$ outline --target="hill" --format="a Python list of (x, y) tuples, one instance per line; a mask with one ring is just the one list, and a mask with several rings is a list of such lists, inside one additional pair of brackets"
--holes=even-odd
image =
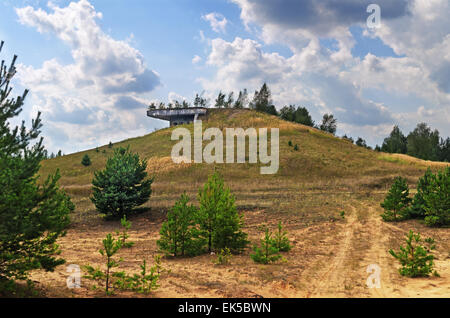
[[(394, 225), (383, 223), (380, 219), (381, 209), (379, 205), (394, 177), (398, 175), (406, 177), (412, 188), (429, 165), (434, 170), (444, 167), (446, 163), (432, 163), (409, 157), (374, 152), (313, 128), (281, 120), (277, 117), (249, 110), (211, 109), (202, 127), (217, 127), (223, 130), (228, 127), (255, 128), (271, 127), (280, 129), (280, 164), (278, 173), (273, 175), (260, 175), (259, 164), (174, 164), (170, 156), (172, 147), (176, 142), (170, 140), (173, 127), (160, 130), (145, 136), (130, 139), (114, 144), (112, 149), (107, 146), (44, 161), (41, 170), (42, 178), (59, 168), (62, 177), (60, 183), (72, 198), (76, 206), (72, 219), (73, 223), (66, 237), (62, 239), (63, 256), (72, 264), (100, 261), (96, 252), (105, 233), (118, 227), (118, 222), (102, 220), (89, 199), (91, 183), (94, 171), (102, 169), (115, 147), (127, 146), (148, 160), (148, 172), (155, 177), (151, 199), (145, 206), (149, 210), (133, 217), (132, 239), (142, 246), (128, 256), (136, 258), (135, 254), (150, 256), (157, 253), (155, 241), (159, 238), (158, 231), (168, 209), (185, 190), (195, 203), (197, 191), (215, 169), (220, 170), (236, 199), (239, 210), (244, 213), (247, 231), (252, 242), (256, 242), (261, 234), (260, 228), (263, 223), (273, 227), (280, 220), (285, 224), (295, 248), (288, 254), (288, 263), (264, 267), (253, 264), (247, 254), (234, 257), (231, 268), (224, 271), (211, 264), (212, 256), (205, 256), (189, 259), (164, 261), (164, 265), (171, 269), (171, 273), (161, 279), (161, 289), (156, 292), (156, 297), (179, 296), (249, 297), (258, 294), (268, 297), (360, 296), (449, 296), (449, 264), (450, 236), (447, 229), (430, 229), (416, 221), (407, 221)], [(432, 235), (438, 243), (439, 261), (437, 270), (446, 273), (440, 278), (414, 280), (415, 286), (411, 287), (411, 282), (399, 276), (395, 269), (396, 265), (386, 251), (390, 248), (397, 248), (409, 229)], [(367, 264), (379, 263), (385, 274), (382, 279), (385, 286), (382, 291), (368, 289), (365, 285)], [(59, 288), (61, 276), (66, 276), (63, 267), (58, 274), (34, 273), (48, 281), (41, 287), (49, 295), (61, 296)], [(87, 153), (93, 164), (85, 168), (80, 162)], [(126, 265), (138, 269), (139, 260), (135, 259)], [(91, 296), (96, 293), (84, 288), (80, 294)], [(289, 141), (298, 145), (298, 152), (288, 145)], [(426, 288), (431, 281), (438, 287)], [(184, 127), (193, 130), (193, 124)]]

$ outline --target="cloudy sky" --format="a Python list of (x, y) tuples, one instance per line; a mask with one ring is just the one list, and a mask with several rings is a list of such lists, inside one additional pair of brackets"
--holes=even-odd
[[(266, 81), (272, 91), (274, 101), (278, 108), (290, 104), (307, 106), (317, 123), (325, 112), (332, 112), (338, 120), (338, 135), (362, 136), (371, 145), (380, 144), (396, 123), (406, 133), (412, 130), (418, 122), (426, 122), (445, 136), (450, 136), (450, 0), (197, 0), (55, 0), (51, 1), (27, 0), (0, 0), (0, 38), (6, 42), (1, 58), (8, 60), (15, 54), (19, 55), (18, 73), (15, 79), (16, 95), (25, 87), (31, 90), (21, 117), (28, 121), (40, 110), (43, 114), (45, 142), (49, 151), (69, 153), (145, 134), (168, 124), (145, 116), (146, 107), (151, 101), (192, 100), (197, 92), (213, 100), (219, 91), (238, 91), (246, 87), (251, 93)], [(381, 22), (378, 28), (369, 28), (367, 7), (372, 2), (381, 7)]]

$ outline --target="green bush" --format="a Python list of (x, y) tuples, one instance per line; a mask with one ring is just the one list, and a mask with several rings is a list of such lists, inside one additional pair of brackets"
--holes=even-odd
[(104, 170), (95, 172), (93, 182), (93, 193), (91, 200), (95, 205), (99, 212), (108, 216), (120, 217), (132, 211), (133, 208), (141, 205), (148, 201), (151, 193), (151, 185), (154, 178), (147, 178), (147, 174), (146, 170), (147, 164), (146, 160), (141, 161), (138, 154), (134, 154), (130, 152), (129, 148), (119, 148), (114, 150), (114, 155), (108, 159)]
[(431, 181), (426, 192), (423, 193), (424, 206), (425, 214), (426, 214), (425, 221), (428, 226), (445, 226), (450, 225), (450, 167), (447, 168), (432, 176)]
[(81, 163), (83, 163), (81, 164), (85, 166), (89, 166), (91, 165), (91, 161), (89, 156), (86, 154), (85, 154), (82, 159)]
[(188, 205), (189, 197), (184, 193), (168, 213), (166, 222), (164, 222), (161, 228), (160, 233), (161, 238), (156, 242), (160, 249), (160, 250), (175, 257), (178, 256), (191, 256), (200, 254), (204, 251), (205, 240), (199, 237), (199, 230), (196, 223), (197, 208), (192, 205)]
[[(400, 246), (400, 251), (396, 252), (391, 249), (389, 253), (399, 261), (402, 267), (399, 269), (399, 273), (403, 276), (414, 277), (425, 277), (432, 273), (434, 264), (434, 256), (429, 253), (435, 248), (433, 239), (429, 238), (424, 241), (428, 246), (421, 245), (422, 241), (420, 234), (415, 234), (411, 229), (406, 237), (406, 247)], [(436, 271), (434, 275), (438, 275)]]
[(209, 180), (199, 192), (198, 198), (200, 205), (197, 219), (208, 247), (208, 251), (217, 250), (228, 247), (232, 252), (240, 252), (248, 245), (247, 234), (241, 230), (244, 224), (242, 215), (239, 214), (235, 205), (235, 199), (228, 188), (225, 188), (222, 176), (217, 171), (207, 179)]
[(254, 262), (264, 264), (268, 264), (277, 261), (283, 257), (279, 254), (280, 250), (276, 246), (275, 242), (272, 238), (272, 234), (267, 227), (265, 230), (265, 234), (264, 238), (260, 242), (260, 246), (254, 245), (253, 249), (254, 253), (250, 255), (250, 256)]
[(383, 214), (381, 215), (384, 221), (397, 221), (408, 218), (409, 214), (409, 205), (411, 201), (409, 197), (409, 189), (405, 178), (400, 177), (396, 177), (393, 184), (390, 189), (384, 201), (381, 205), (385, 210)]

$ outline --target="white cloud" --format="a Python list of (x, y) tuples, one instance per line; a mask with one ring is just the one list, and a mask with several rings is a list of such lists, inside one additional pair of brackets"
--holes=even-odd
[[(215, 92), (237, 90), (247, 87), (250, 93), (266, 81), (271, 89), (274, 100), (279, 107), (291, 103), (307, 105), (318, 120), (324, 112), (333, 112), (339, 118), (339, 133), (366, 133), (367, 140), (372, 143), (380, 142), (381, 135), (390, 130), (395, 123), (407, 126), (411, 130), (419, 121), (426, 121), (446, 135), (450, 135), (450, 40), (448, 18), (450, 4), (448, 0), (380, 1), (382, 24), (381, 28), (368, 30), (365, 23), (368, 15), (366, 8), (371, 1), (344, 0), (337, 2), (333, 0), (316, 1), (266, 0), (231, 0), (241, 8), (241, 18), (249, 32), (255, 32), (260, 41), (237, 38), (229, 42), (219, 38), (209, 42), (210, 50), (206, 63), (216, 69), (215, 77), (199, 79), (204, 89)], [(352, 50), (356, 42), (350, 31), (350, 26), (362, 27), (364, 36), (378, 37), (401, 57), (380, 57), (370, 54), (361, 59), (352, 55)], [(291, 48), (292, 56), (284, 57), (276, 53), (265, 52), (263, 44), (282, 44)], [(329, 51), (319, 40), (326, 38), (336, 40), (337, 48)], [(407, 105), (408, 99), (420, 99), (423, 108)], [(377, 101), (372, 101), (365, 92), (374, 89), (378, 91)]]
[(50, 13), (40, 9), (35, 9), (29, 6), (15, 9), (21, 23), (36, 28), (38, 32), (53, 34), (70, 47), (73, 63), (63, 65), (55, 59), (45, 61), (40, 69), (24, 65), (18, 66), (18, 77), (22, 85), (30, 88), (32, 95), (33, 109), (42, 111), (46, 123), (49, 127), (46, 138), (47, 143), (56, 147), (63, 148), (55, 134), (70, 136), (70, 149), (62, 149), (66, 152), (93, 146), (113, 140), (117, 140), (144, 133), (148, 125), (142, 118), (148, 101), (144, 96), (153, 90), (159, 83), (159, 74), (147, 68), (141, 53), (125, 41), (116, 40), (103, 32), (96, 21), (103, 16), (86, 0), (72, 2), (66, 7), (61, 8), (49, 3)]
[(193, 65), (194, 64), (197, 64), (201, 62), (202, 60), (202, 58), (200, 56), (196, 55), (195, 55), (192, 60)]
[(205, 21), (209, 22), (211, 27), (215, 32), (220, 33), (225, 33), (226, 31), (226, 27), (228, 22), (226, 18), (221, 14), (219, 13), (214, 12), (207, 14), (202, 16), (202, 17)]
[(168, 99), (170, 103), (175, 103), (175, 101), (181, 102), (186, 101), (187, 101), (187, 98), (174, 92), (170, 92), (168, 95)]

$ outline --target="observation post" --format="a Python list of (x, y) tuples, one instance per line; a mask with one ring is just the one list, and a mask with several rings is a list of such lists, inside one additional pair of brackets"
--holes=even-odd
[(179, 108), (157, 109), (149, 109), (147, 112), (147, 116), (150, 117), (165, 120), (170, 122), (170, 126), (174, 126), (193, 123), (194, 120), (201, 119), (201, 117), (205, 117), (207, 114), (207, 108), (203, 107), (191, 107), (189, 108)]

